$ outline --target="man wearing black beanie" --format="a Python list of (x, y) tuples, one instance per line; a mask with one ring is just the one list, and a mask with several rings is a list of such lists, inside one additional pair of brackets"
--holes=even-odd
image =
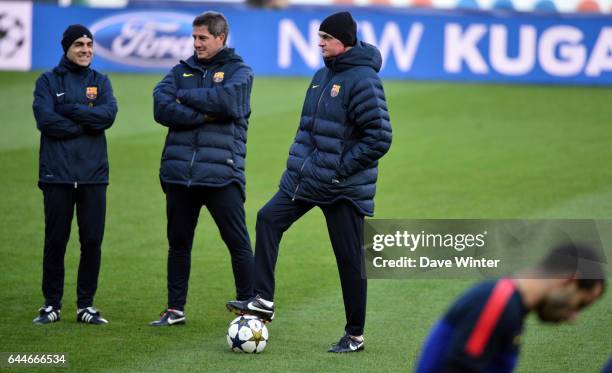
[(356, 37), (356, 23), (349, 12), (337, 12), (328, 17), (320, 24), (319, 31), (332, 36), (346, 46), (351, 47), (355, 46), (357, 40)]
[(39, 185), (44, 197), (45, 231), (42, 286), (45, 303), (39, 310), (39, 315), (32, 321), (36, 324), (47, 324), (59, 321), (62, 304), (64, 277), (64, 257), (70, 234), (72, 217), (76, 206), (81, 254), (77, 283), (77, 321), (89, 324), (105, 324), (109, 322), (92, 306), (97, 287), (105, 220), (106, 198), (106, 188), (108, 184), (108, 164), (105, 132), (114, 122), (118, 110), (109, 79), (105, 76), (90, 68), (93, 56), (93, 34), (83, 25), (71, 25), (65, 30), (61, 42), (64, 53), (58, 66), (40, 76), (36, 82), (33, 107), (37, 127), (41, 134), (41, 144), (39, 156)]
[[(64, 31), (61, 43), (63, 48), (64, 54), (66, 54), (74, 42), (78, 39), (82, 37), (91, 40), (93, 47), (93, 37), (90, 31), (84, 26), (79, 24), (75, 24), (70, 26)], [(90, 42), (87, 39), (86, 42)]]
[(367, 280), (363, 277), (363, 232), (364, 216), (373, 216), (378, 164), (378, 160), (388, 151), (391, 143), (391, 128), (382, 83), (377, 74), (382, 64), (381, 53), (373, 46), (356, 39), (356, 24), (349, 12), (339, 12), (328, 17), (320, 24), (319, 41), (325, 66), (317, 72), (309, 85), (302, 111), (301, 121), (293, 144), (290, 149), (286, 170), (281, 178), (280, 189), (258, 213), (254, 279), (254, 298), (246, 301), (229, 301), (227, 308), (237, 313), (253, 314), (271, 321), (274, 315), (274, 270), (282, 235), (294, 222), (315, 206), (321, 208), (325, 217), (340, 276), (346, 319), (344, 334), (328, 351), (334, 353), (356, 352), (365, 349), (363, 336), (366, 311)]

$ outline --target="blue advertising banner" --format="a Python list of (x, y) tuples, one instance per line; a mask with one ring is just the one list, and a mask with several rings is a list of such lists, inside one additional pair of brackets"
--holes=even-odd
[[(358, 23), (358, 38), (380, 48), (384, 62), (381, 74), (384, 78), (439, 80), (612, 85), (612, 17), (599, 15), (546, 16), (529, 14), (477, 13), (358, 8), (351, 11)], [(33, 11), (33, 36), (32, 69), (46, 69), (55, 65), (61, 56), (60, 40), (62, 32), (69, 23), (87, 24), (96, 37), (94, 66), (101, 71), (164, 71), (193, 53), (191, 34), (191, 20), (204, 9), (182, 8), (177, 10), (159, 9), (134, 9), (114, 10), (73, 7), (65, 8), (35, 4)], [(217, 5), (214, 10), (224, 12), (230, 23), (229, 43), (259, 75), (310, 75), (323, 65), (317, 40), (320, 21), (335, 9), (327, 8), (291, 8), (283, 10), (263, 10)]]

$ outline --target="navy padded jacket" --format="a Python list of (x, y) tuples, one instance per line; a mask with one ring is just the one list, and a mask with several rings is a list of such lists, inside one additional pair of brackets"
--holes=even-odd
[(109, 79), (104, 75), (88, 67), (84, 68), (75, 64), (63, 56), (58, 66), (51, 71), (45, 72), (37, 79), (34, 94), (33, 110), (38, 130), (41, 132), (39, 157), (39, 184), (51, 183), (56, 184), (108, 184), (109, 171), (105, 130), (113, 125), (118, 109)]
[(230, 48), (224, 48), (209, 61), (198, 61), (195, 55), (175, 66), (154, 89), (154, 117), (157, 122), (169, 128), (161, 158), (160, 177), (163, 187), (165, 183), (179, 184), (187, 186), (199, 186), (222, 187), (234, 182), (241, 186), (244, 198), (245, 178), (244, 174), (245, 166), (248, 120), (250, 113), (250, 96), (253, 80), (253, 70)]
[(364, 42), (358, 42), (356, 46), (336, 58), (325, 60), (326, 66), (317, 72), (309, 85), (302, 111), (300, 123), (294, 142), (290, 149), (286, 170), (281, 179), (280, 188), (294, 199), (321, 204), (330, 204), (342, 199), (352, 202), (363, 215), (372, 216), (374, 212), (374, 200), (378, 170), (378, 161), (389, 149), (392, 136), (390, 121), (382, 84), (377, 72), (381, 69), (382, 59), (380, 53), (375, 47)]

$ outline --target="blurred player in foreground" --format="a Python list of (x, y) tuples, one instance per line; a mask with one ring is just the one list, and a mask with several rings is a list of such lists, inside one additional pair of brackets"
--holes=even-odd
[(503, 278), (493, 282), (484, 282), (470, 289), (455, 302), (440, 321), (435, 324), (426, 341), (416, 368), (417, 373), (434, 372), (511, 372), (516, 365), (524, 322), (529, 312), (535, 312), (541, 321), (555, 323), (574, 320), (581, 311), (601, 297), (605, 287), (605, 275), (601, 257), (592, 248), (567, 244), (554, 249), (537, 265), (518, 274), (513, 278)]

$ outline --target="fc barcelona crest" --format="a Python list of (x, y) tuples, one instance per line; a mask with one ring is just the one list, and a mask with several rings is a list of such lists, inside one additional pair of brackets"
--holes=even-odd
[(98, 88), (94, 86), (95, 87), (87, 87), (86, 90), (86, 97), (91, 100), (95, 100), (97, 98), (98, 92)]
[(224, 72), (216, 72), (213, 76), (213, 82), (218, 83), (222, 82), (224, 79)]
[(330, 97), (335, 97), (339, 94), (341, 87), (340, 85), (334, 84), (331, 89), (330, 95), (332, 96)]

